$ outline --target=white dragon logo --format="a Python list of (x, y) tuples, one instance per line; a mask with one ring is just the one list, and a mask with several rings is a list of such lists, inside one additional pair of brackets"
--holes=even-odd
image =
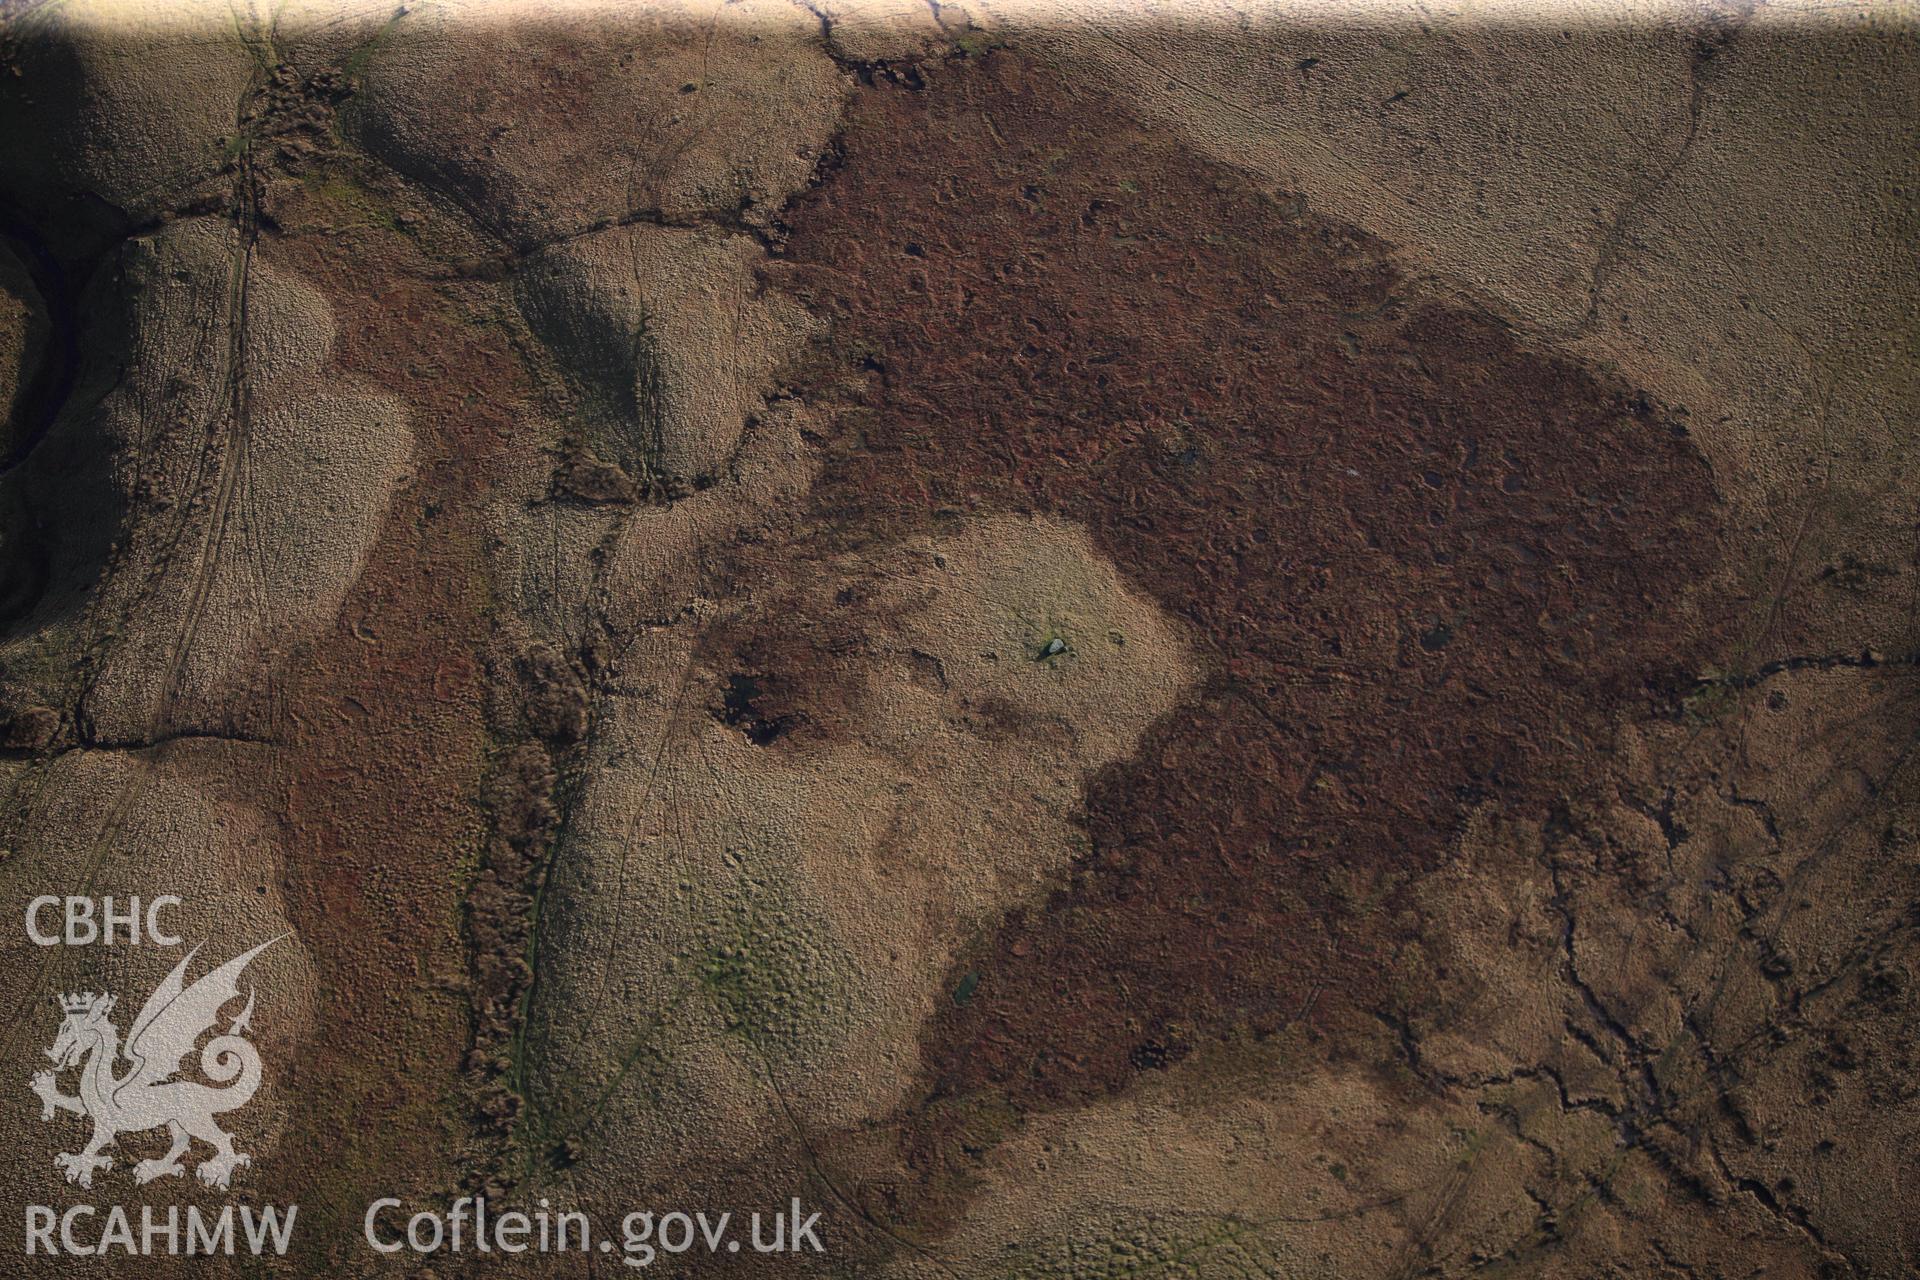
[[(110, 1168), (113, 1161), (100, 1153), (122, 1134), (167, 1126), (172, 1145), (163, 1157), (139, 1161), (133, 1171), (138, 1184), (186, 1172), (181, 1160), (194, 1138), (215, 1148), (215, 1155), (196, 1165), (197, 1178), (209, 1187), (227, 1188), (234, 1169), (251, 1161), (233, 1148), (232, 1138), (214, 1123), (213, 1116), (242, 1107), (256, 1092), (263, 1072), (257, 1051), (245, 1037), (254, 1007), (253, 991), (225, 1033), (209, 1040), (199, 1054), (201, 1072), (224, 1087), (173, 1079), (203, 1033), (214, 1027), (222, 1008), (238, 995), (239, 973), (277, 937), (227, 962), (187, 987), (183, 975), (199, 948), (197, 944), (151, 995), (132, 1024), (123, 1053), (132, 1065), (117, 1078), (113, 1071), (122, 1054), (118, 1028), (108, 1017), (116, 1002), (111, 994), (84, 992), (58, 997), (65, 1019), (48, 1054), (55, 1069), (34, 1074), (30, 1086), (43, 1103), (42, 1121), (51, 1121), (58, 1110), (84, 1115), (93, 1120), (93, 1133), (83, 1150), (54, 1156), (69, 1181), (90, 1188), (94, 1171)], [(83, 1064), (76, 1097), (59, 1093), (55, 1074)]]

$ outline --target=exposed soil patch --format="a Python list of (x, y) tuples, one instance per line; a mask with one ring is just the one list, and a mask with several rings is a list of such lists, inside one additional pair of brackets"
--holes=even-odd
[(759, 679), (746, 673), (734, 673), (728, 677), (721, 692), (720, 705), (715, 714), (722, 723), (737, 729), (756, 745), (767, 746), (793, 727), (793, 718), (765, 708), (766, 694)]
[[(1420, 295), (1379, 242), (1131, 128), (1112, 105), (997, 52), (928, 69), (922, 87), (879, 80), (849, 103), (840, 165), (790, 209), (786, 260), (769, 271), (833, 322), (821, 386), (864, 372), (824, 453), (801, 546), (778, 549), (779, 565), (988, 510), (1038, 511), (1082, 522), (1126, 576), (1189, 626), (1211, 666), (1205, 689), (1086, 794), (1090, 855), (1041, 910), (1011, 918), (964, 968), (979, 978), (926, 1032), (922, 1056), (934, 1095), (1000, 1091), (1021, 1107), (1062, 1105), (1114, 1090), (1211, 1042), (1379, 1004), (1399, 946), (1422, 928), (1403, 891), (1446, 857), (1466, 812), (1485, 797), (1534, 813), (1602, 772), (1615, 719), (1668, 713), (1717, 631), (1689, 601), (1720, 553), (1716, 495), (1709, 470), (1674, 417), (1604, 374), (1529, 348), (1498, 318)], [(809, 671), (783, 652), (783, 690), (795, 716), (829, 723), (846, 687), (836, 653), (815, 649)], [(822, 619), (784, 618), (788, 635), (821, 630)]]

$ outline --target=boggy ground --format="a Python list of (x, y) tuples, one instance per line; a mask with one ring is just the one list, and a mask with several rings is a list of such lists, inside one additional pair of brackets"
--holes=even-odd
[[(1727, 608), (1707, 591), (1723, 550), (1713, 482), (1682, 421), (1615, 379), (1525, 347), (1499, 319), (1410, 289), (1383, 245), (1116, 122), (1114, 106), (1002, 53), (931, 68), (917, 86), (884, 81), (849, 107), (838, 168), (788, 212), (794, 233), (775, 278), (833, 318), (834, 357), (869, 370), (865, 394), (825, 445), (805, 538), (868, 543), (989, 509), (1033, 511), (1086, 524), (1101, 552), (1188, 628), (1207, 659), (1201, 687), (1127, 760), (1091, 781), (1084, 807), (1090, 848), (1067, 886), (985, 943), (975, 995), (941, 1017), (922, 1048), (940, 1090), (995, 1084), (1026, 1105), (1083, 1101), (1238, 1031), (1267, 1036), (1301, 1014), (1381, 1001), (1410, 881), (1446, 860), (1474, 807), (1490, 801), (1542, 819), (1569, 789), (1600, 783), (1595, 762), (1618, 719), (1676, 714)], [(760, 648), (760, 679), (803, 724), (832, 689), (816, 658)]]
[(1420, 1067), (1415, 1031), (1448, 1019), (1447, 919), (1421, 902), (1422, 885), (1453, 858), (1476, 811), (1547, 825), (1619, 787), (1607, 751), (1621, 722), (1673, 721), (1729, 629), (1723, 508), (1682, 418), (1607, 373), (1529, 347), (1498, 317), (1409, 283), (1384, 245), (1128, 125), (1113, 103), (1005, 52), (877, 76), (847, 107), (834, 166), (782, 216), (791, 234), (768, 276), (831, 320), (822, 380), (853, 370), (860, 388), (840, 410), (794, 540), (750, 548), (741, 570), (766, 599), (763, 626), (734, 639), (770, 751), (799, 753), (857, 717), (861, 646), (833, 640), (886, 630), (853, 592), (819, 615), (781, 591), (796, 562), (833, 548), (884, 557), (891, 541), (998, 510), (1038, 513), (1086, 525), (1100, 551), (1183, 627), (1204, 656), (1199, 686), (1128, 757), (1089, 780), (1080, 817), (1087, 845), (1055, 890), (1010, 912), (965, 952), (919, 1042), (926, 1090), (896, 1123), (906, 1182), (889, 1180), (889, 1210), (925, 1227), (965, 1213), (984, 1148), (1036, 1111), (1084, 1105), (1183, 1063), (1200, 1072), (1289, 1030), (1328, 1040), (1334, 1057), (1380, 1053), (1360, 1027), (1384, 1023), (1405, 1066)]

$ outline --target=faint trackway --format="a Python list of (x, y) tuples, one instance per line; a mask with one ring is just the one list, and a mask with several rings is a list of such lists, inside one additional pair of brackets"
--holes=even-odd
[[(200, 734), (168, 732), (171, 707), (186, 656), (195, 638), (243, 469), (250, 405), (245, 376), (246, 300), (253, 247), (257, 236), (257, 203), (249, 150), (242, 155), (229, 211), (240, 238), (229, 281), (229, 337), (221, 376), (228, 388), (229, 425), (222, 445), (229, 465), (222, 466), (211, 444), (200, 456), (200, 473), (210, 465), (220, 470), (219, 486), (195, 568), (189, 609), (180, 632), (174, 637), (167, 674), (143, 743), (125, 744), (136, 750)], [(80, 892), (90, 895), (104, 861), (123, 835), (157, 764), (141, 755), (142, 767), (116, 798), (90, 844)], [(9, 1053), (29, 1022), (28, 1006), (46, 994), (55, 956), (44, 957), (35, 980), (24, 994), (3, 1043)], [(248, 110), (265, 84), (264, 68), (258, 66), (235, 107), (237, 136), (245, 137)], [(183, 536), (188, 516), (176, 530), (175, 537)], [(272, 51), (271, 32), (265, 38), (265, 49)], [(202, 428), (210, 437), (214, 425), (211, 421)]]
[(1711, 88), (1725, 69), (1726, 61), (1757, 5), (1751, 2), (1731, 15), (1710, 15), (1695, 32), (1689, 53), (1686, 122), (1681, 138), (1667, 159), (1648, 171), (1624, 199), (1602, 233), (1589, 278), (1586, 311), (1574, 331), (1581, 334), (1597, 323), (1608, 279), (1617, 268), (1635, 231), (1646, 222), (1655, 198), (1669, 186), (1689, 158), (1700, 134)]

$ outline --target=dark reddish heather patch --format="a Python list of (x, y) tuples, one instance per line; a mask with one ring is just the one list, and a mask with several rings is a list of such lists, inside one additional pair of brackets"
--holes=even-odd
[[(302, 1178), (325, 1174), (320, 1192), (308, 1186), (316, 1217), (347, 1216), (396, 1166), (449, 1187), (483, 1158), (450, 1128), (445, 1102), (462, 1087), (464, 1041), (485, 1031), (506, 981), (488, 950), (513, 902), (491, 875), (497, 864), (522, 855), (520, 831), (545, 821), (528, 791), (542, 784), (541, 764), (512, 751), (490, 767), (489, 683), (502, 684), (485, 594), (486, 529), (481, 499), (507, 465), (523, 465), (512, 407), (530, 393), (520, 360), (500, 326), (461, 323), (462, 310), (498, 306), (486, 287), (430, 279), (437, 266), (398, 230), (361, 230), (348, 239), (311, 230), (340, 214), (297, 187), (281, 204), (283, 234), (262, 245), (332, 299), (338, 324), (332, 363), (341, 376), (393, 391), (409, 405), (415, 477), (394, 494), (384, 526), (333, 626), (287, 662), (278, 691), (287, 713), (284, 793), (271, 807), (285, 814), (289, 916), (319, 969), (321, 1036), (296, 1066), (295, 1089), (322, 1104), (302, 1108), (286, 1141)], [(536, 652), (516, 672), (534, 727), (564, 736), (576, 719), (559, 664)], [(459, 865), (484, 838), (487, 863), (461, 922)], [(427, 975), (453, 975), (470, 963), (470, 1003)], [(330, 1250), (339, 1233), (320, 1232), (307, 1247)], [(476, 797), (502, 829), (483, 833)], [(473, 949), (463, 956), (460, 922)]]
[[(1058, 1105), (1112, 1090), (1219, 1037), (1270, 1032), (1314, 1007), (1378, 1008), (1395, 945), (1411, 931), (1400, 890), (1447, 857), (1467, 810), (1487, 796), (1535, 813), (1604, 768), (1613, 718), (1664, 710), (1673, 678), (1700, 662), (1711, 631), (1681, 601), (1717, 560), (1718, 508), (1709, 470), (1679, 427), (1630, 389), (1569, 360), (1529, 350), (1496, 318), (1419, 297), (1379, 243), (1129, 125), (1114, 107), (1004, 53), (929, 70), (923, 91), (880, 82), (850, 102), (840, 165), (790, 210), (791, 240), (775, 275), (833, 322), (827, 379), (864, 369), (863, 388), (828, 441), (810, 515), (814, 548), (878, 540), (955, 515), (997, 509), (1046, 511), (1084, 523), (1126, 576), (1191, 628), (1210, 670), (1203, 690), (1088, 788), (1085, 819), (1093, 852), (1040, 911), (1010, 918), (967, 966), (978, 987), (925, 1030), (922, 1055), (936, 1097), (993, 1088), (1021, 1107)], [(830, 699), (832, 652), (796, 654), (788, 641), (782, 693), (802, 720), (808, 678)], [(833, 620), (786, 616), (782, 636), (832, 633)]]

